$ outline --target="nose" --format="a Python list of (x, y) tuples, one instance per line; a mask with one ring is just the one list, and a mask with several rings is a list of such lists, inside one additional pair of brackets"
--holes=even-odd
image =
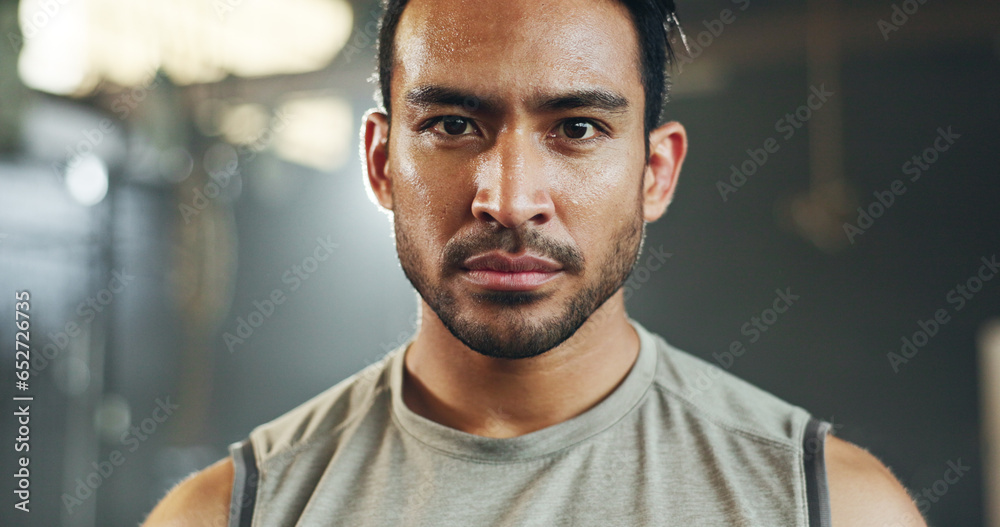
[(476, 192), (472, 207), (473, 215), (479, 220), (498, 223), (513, 230), (525, 222), (532, 222), (539, 226), (553, 218), (554, 208), (549, 189), (549, 179), (545, 170), (543, 156), (531, 135), (515, 128), (499, 132), (490, 150), (485, 152), (486, 158), (477, 175)]

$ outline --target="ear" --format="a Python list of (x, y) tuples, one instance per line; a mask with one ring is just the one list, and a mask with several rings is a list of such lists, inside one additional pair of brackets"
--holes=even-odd
[(656, 221), (663, 215), (673, 198), (682, 164), (687, 152), (687, 136), (683, 125), (675, 121), (671, 121), (650, 132), (650, 157), (644, 175), (643, 198), (644, 219), (648, 222)]
[(388, 143), (389, 123), (386, 115), (372, 108), (364, 117), (364, 157), (368, 182), (372, 193), (380, 206), (388, 210), (392, 210), (391, 186), (392, 182), (388, 174)]

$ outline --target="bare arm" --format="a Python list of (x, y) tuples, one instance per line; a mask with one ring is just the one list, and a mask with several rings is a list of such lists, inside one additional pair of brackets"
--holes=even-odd
[(829, 435), (826, 442), (825, 455), (830, 498), (832, 527), (926, 527), (926, 523), (908, 493), (887, 467), (867, 451), (837, 437)]
[(167, 494), (148, 516), (142, 527), (224, 527), (228, 525), (229, 510), (234, 474), (234, 468), (231, 458), (227, 457), (185, 479)]

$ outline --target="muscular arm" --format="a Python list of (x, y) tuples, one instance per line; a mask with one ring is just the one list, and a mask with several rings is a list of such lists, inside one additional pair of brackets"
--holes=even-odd
[(826, 442), (825, 452), (831, 511), (832, 527), (926, 527), (925, 521), (905, 489), (882, 463), (867, 451), (834, 436), (829, 435)]
[(141, 527), (224, 527), (228, 525), (229, 510), (234, 474), (232, 459), (227, 457), (185, 479), (169, 492), (166, 496), (153, 510)]

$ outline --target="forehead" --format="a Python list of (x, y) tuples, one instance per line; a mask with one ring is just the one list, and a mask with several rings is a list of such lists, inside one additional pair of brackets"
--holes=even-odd
[(495, 96), (502, 99), (580, 88), (605, 88), (614, 90), (631, 99), (642, 95), (637, 33), (626, 8), (618, 0), (500, 0), (412, 0), (406, 7), (397, 28), (392, 88), (393, 97), (416, 85), (441, 84)]

